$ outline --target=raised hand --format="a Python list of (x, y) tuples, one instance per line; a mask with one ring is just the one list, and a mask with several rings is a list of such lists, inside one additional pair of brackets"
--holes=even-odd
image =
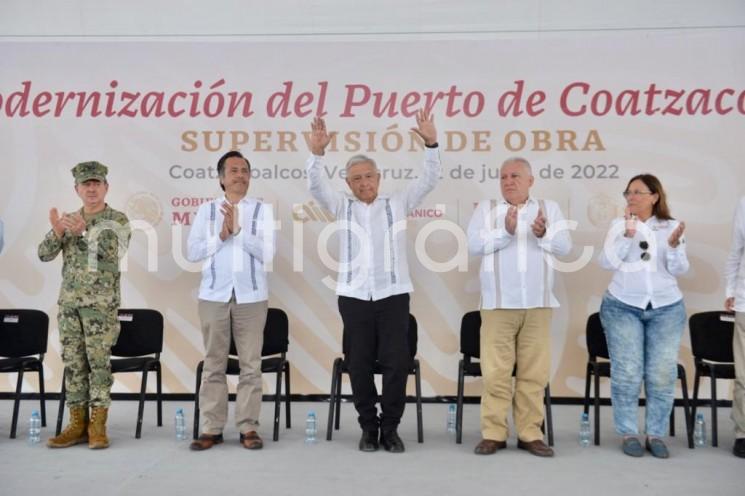
[(64, 236), (65, 226), (64, 219), (66, 215), (60, 216), (57, 208), (52, 208), (49, 212), (49, 219), (52, 229), (57, 237), (57, 238), (61, 238)]
[(424, 141), (425, 145), (431, 146), (437, 143), (437, 132), (434, 123), (434, 117), (428, 109), (422, 109), (416, 112), (416, 118), (417, 128), (411, 128), (411, 130), (421, 137)]
[(735, 297), (728, 297), (730, 298), (726, 298), (724, 305), (726, 311), (729, 312), (734, 312), (735, 301)]
[(514, 235), (517, 227), (518, 217), (518, 210), (516, 206), (510, 206), (506, 214), (505, 219), (505, 228), (510, 235)]
[(680, 244), (682, 236), (684, 232), (685, 228), (685, 222), (680, 222), (679, 224), (673, 231), (668, 239), (668, 243), (670, 247), (675, 248)]
[(315, 155), (320, 156), (324, 155), (326, 146), (328, 145), (331, 140), (331, 136), (327, 131), (324, 119), (320, 117), (315, 117), (310, 125), (312, 130), (310, 140), (310, 151)]
[(631, 208), (627, 206), (625, 210), (624, 219), (625, 217), (625, 229), (624, 236), (628, 238), (633, 238), (636, 233), (636, 224), (637, 220), (636, 215), (632, 214), (630, 209)]
[(539, 208), (537, 215), (532, 225), (531, 224), (531, 229), (535, 237), (541, 238), (545, 235), (546, 231), (546, 224), (547, 220), (541, 208)]

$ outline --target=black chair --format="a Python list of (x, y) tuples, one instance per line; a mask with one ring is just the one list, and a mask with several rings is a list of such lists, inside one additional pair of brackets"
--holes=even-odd
[[(600, 417), (599, 413), (600, 401), (600, 377), (611, 378), (611, 368), (608, 349), (604, 332), (598, 312), (589, 316), (586, 325), (586, 344), (589, 356), (586, 371), (584, 403), (583, 412), (589, 414), (590, 394), (591, 383), (594, 379), (593, 399), (594, 405), (594, 444), (599, 446), (600, 438)], [(686, 373), (685, 369), (682, 364), (677, 364), (677, 377), (681, 382), (688, 444), (689, 448), (693, 448), (692, 424), (690, 411)], [(670, 435), (675, 436), (675, 410), (674, 405), (671, 411), (669, 425)]]
[[(460, 337), (460, 350), (463, 356), (459, 362), (457, 392), (456, 423), (456, 444), (462, 444), (462, 433), (465, 376), (482, 377), (480, 363), (472, 361), (480, 358), (480, 339), (481, 317), (480, 311), (473, 311), (465, 313), (461, 320)], [(550, 385), (547, 384), (544, 393), (545, 419), (541, 429), (547, 435), (549, 447), (554, 445)], [(516, 376), (516, 366), (511, 375)]]
[[(342, 374), (349, 374), (348, 367), (344, 356), (335, 359), (332, 368), (332, 376), (329, 400), (329, 408), (326, 441), (332, 441), (332, 427), (338, 431), (340, 427), (340, 415), (342, 380)], [(423, 443), (422, 397), (421, 388), (421, 377), (419, 360), (415, 358), (417, 350), (418, 334), (418, 325), (414, 315), (409, 315), (408, 337), (409, 349), (412, 359), (409, 374), (415, 376), (415, 384), (417, 412), (417, 437), (418, 443)], [(383, 373), (380, 365), (376, 362), (373, 369), (373, 373), (378, 375)], [(348, 346), (343, 336), (342, 345), (345, 356)]]
[[(290, 390), (290, 367), (286, 357), (289, 341), (289, 326), (287, 314), (283, 310), (275, 308), (269, 308), (263, 334), (262, 356), (261, 369), (262, 373), (276, 373), (276, 384), (274, 402), (273, 441), (278, 441), (280, 413), (282, 379), (284, 374), (285, 383), (286, 427), (291, 429)], [(197, 440), (199, 433), (199, 419), (200, 415), (199, 398), (204, 362), (200, 361), (197, 367), (196, 374), (195, 400), (193, 434), (193, 438)], [(231, 339), (228, 363), (226, 371), (227, 375), (240, 375), (240, 367), (236, 346), (231, 333)]]
[(710, 377), (711, 400), (712, 446), (718, 447), (717, 398), (716, 379), (735, 379), (733, 347), (734, 319), (731, 313), (716, 311), (693, 314), (689, 320), (691, 346), (695, 367), (695, 374), (693, 394), (693, 405), (692, 418), (695, 419), (696, 411), (699, 402), (698, 395), (701, 376), (706, 376)]
[[(153, 371), (156, 375), (157, 427), (162, 425), (162, 375), (160, 357), (163, 348), (164, 332), (164, 322), (162, 314), (158, 310), (146, 309), (118, 309), (118, 318), (120, 325), (120, 331), (117, 341), (111, 349), (111, 367), (112, 373), (140, 372), (142, 376), (135, 436), (139, 440), (141, 434), (147, 385), (148, 372)], [(66, 369), (63, 373), (62, 386), (57, 421), (56, 434), (60, 435), (64, 414), (64, 407), (66, 396), (65, 378)]]
[(45, 392), (44, 385), (43, 360), (47, 348), (49, 317), (42, 310), (0, 310), (0, 358), (0, 373), (18, 373), (17, 380), (11, 426), (10, 438), (15, 438), (16, 434), (19, 408), (24, 372), (37, 372), (39, 381), (40, 407), (42, 426), (46, 426)]

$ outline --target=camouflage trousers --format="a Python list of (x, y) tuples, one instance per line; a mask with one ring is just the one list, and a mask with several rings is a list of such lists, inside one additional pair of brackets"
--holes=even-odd
[(90, 307), (84, 308), (64, 305), (59, 307), (58, 320), (63, 361), (66, 371), (65, 384), (68, 407), (87, 406), (108, 407), (110, 403), (110, 392), (113, 381), (110, 362), (111, 348), (118, 338), (120, 327), (117, 316), (117, 309)]

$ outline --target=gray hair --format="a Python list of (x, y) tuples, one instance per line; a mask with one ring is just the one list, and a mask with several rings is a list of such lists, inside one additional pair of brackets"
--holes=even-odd
[(362, 163), (368, 162), (372, 164), (374, 169), (378, 172), (378, 169), (375, 161), (367, 156), (362, 154), (358, 154), (351, 157), (347, 162), (345, 168), (347, 172), (352, 166)]
[(533, 176), (532, 172), (532, 168), (530, 164), (527, 159), (518, 156), (514, 156), (506, 159), (502, 164), (502, 168), (507, 165), (513, 163), (517, 163), (522, 164), (527, 171), (529, 176)]

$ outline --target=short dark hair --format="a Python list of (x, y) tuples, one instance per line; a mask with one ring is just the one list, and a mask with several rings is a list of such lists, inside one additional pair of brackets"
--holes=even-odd
[[(220, 177), (224, 177), (224, 172), (225, 162), (230, 158), (237, 157), (243, 159), (246, 163), (250, 174), (251, 170), (251, 165), (248, 159), (243, 156), (239, 151), (234, 150), (226, 153), (218, 160), (217, 167), (218, 174)], [(222, 183), (220, 183), (220, 188), (224, 191), (225, 189)]]

